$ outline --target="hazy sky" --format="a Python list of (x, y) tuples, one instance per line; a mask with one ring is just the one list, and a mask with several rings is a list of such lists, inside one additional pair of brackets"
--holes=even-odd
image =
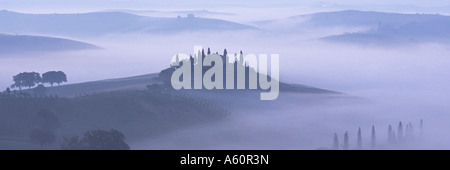
[(290, 0), (264, 1), (260, 0), (196, 0), (169, 0), (154, 0), (150, 1), (146, 0), (0, 0), (0, 8), (15, 10), (43, 10), (54, 11), (67, 10), (71, 11), (76, 9), (93, 10), (115, 8), (153, 9), (178, 8), (204, 9), (213, 8), (220, 8), (233, 6), (246, 7), (264, 7), (303, 6), (322, 7), (345, 6), (350, 6), (356, 8), (361, 7), (363, 8), (377, 6), (409, 6), (432, 7), (442, 7), (450, 5), (450, 2), (445, 0), (430, 0), (426, 1), (420, 0), (398, 0), (394, 1), (388, 0), (367, 0), (363, 1), (357, 0), (323, 0), (325, 1), (307, 0), (298, 1)]

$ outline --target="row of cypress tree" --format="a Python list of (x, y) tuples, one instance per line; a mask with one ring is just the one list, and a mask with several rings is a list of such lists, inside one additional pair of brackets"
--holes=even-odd
[[(414, 127), (412, 123), (410, 122), (407, 124), (405, 130), (403, 127), (403, 123), (400, 121), (398, 125), (397, 132), (397, 134), (390, 124), (388, 127), (388, 131), (387, 144), (399, 144), (408, 142), (414, 140)], [(335, 150), (343, 149), (344, 150), (348, 150), (350, 149), (349, 140), (349, 134), (347, 130), (344, 134), (344, 136), (342, 145), (340, 145), (339, 139), (337, 133), (334, 134), (333, 141), (332, 149)], [(376, 139), (376, 133), (375, 126), (372, 126), (371, 132), (370, 145), (370, 149), (375, 149), (377, 148)], [(359, 128), (357, 134), (357, 143), (355, 149), (359, 150), (364, 149), (362, 144), (363, 142), (361, 128)], [(422, 136), (423, 130), (423, 121), (421, 118), (419, 127), (420, 129), (419, 136)]]

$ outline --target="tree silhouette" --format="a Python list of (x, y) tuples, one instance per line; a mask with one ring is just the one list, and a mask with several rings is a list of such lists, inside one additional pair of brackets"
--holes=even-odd
[(41, 109), (37, 114), (37, 118), (39, 126), (41, 129), (50, 130), (54, 130), (60, 127), (60, 123), (58, 118), (52, 111), (45, 109)]
[(398, 127), (397, 136), (397, 140), (398, 142), (402, 142), (403, 140), (403, 135), (404, 137), (403, 132), (403, 126), (401, 121), (400, 120)]
[(410, 121), (407, 125), (406, 131), (405, 134), (405, 140), (408, 140), (409, 141), (413, 139), (414, 137), (414, 133), (413, 126), (411, 122)]
[(344, 135), (344, 141), (343, 148), (344, 150), (348, 150), (349, 148), (349, 147), (348, 132), (346, 131)]
[(393, 144), (394, 142), (394, 138), (393, 135), (394, 137), (393, 132), (392, 127), (393, 126), (389, 125), (388, 130), (388, 142), (389, 144)]
[[(256, 79), (257, 87), (258, 85), (259, 74), (255, 68), (251, 67), (249, 63), (244, 61), (244, 55), (241, 49), (239, 56), (237, 54), (228, 56), (227, 49), (224, 49), (223, 54), (221, 57), (223, 66), (222, 69), (222, 77), (226, 78), (228, 74), (234, 74), (234, 79), (231, 79), (232, 84), (226, 82), (231, 80), (227, 79), (224, 79), (223, 83), (223, 87), (228, 88), (245, 89), (250, 88), (250, 82)], [(198, 50), (194, 56), (191, 55), (188, 59), (180, 59), (186, 62), (180, 62), (181, 65), (176, 66), (173, 64), (180, 60), (176, 55), (173, 63), (172, 62), (170, 67), (161, 71), (158, 79), (162, 81), (167, 88), (172, 88), (171, 83), (172, 73), (176, 71), (176, 69), (181, 68), (183, 64), (190, 64), (191, 70), (191, 87), (195, 86), (196, 79), (201, 77), (196, 76), (194, 73), (195, 68), (198, 68), (199, 61), (202, 60), (206, 57), (205, 53), (205, 49)], [(214, 66), (202, 66), (203, 76), (208, 70)], [(238, 76), (238, 72), (242, 71), (244, 73), (242, 77)], [(207, 51), (208, 55), (212, 50), (208, 47)], [(213, 76), (210, 80), (215, 81), (216, 76)], [(183, 76), (178, 77), (179, 81), (182, 81)], [(244, 81), (241, 87), (240, 81)], [(271, 76), (263, 75), (268, 77), (269, 80)], [(218, 52), (214, 53), (218, 55)], [(255, 75), (255, 77), (252, 76)]]
[(178, 64), (180, 61), (179, 55), (177, 53), (176, 56), (175, 61), (170, 65), (173, 66), (178, 65)]
[(6, 95), (10, 95), (11, 93), (11, 91), (9, 87), (8, 86), (4, 92)]
[(108, 131), (104, 130), (97, 130), (89, 131), (84, 134), (84, 139), (89, 149), (98, 150), (129, 150), (129, 146), (124, 142), (125, 138), (125, 136), (120, 132), (116, 130), (112, 129)]
[(42, 75), (42, 81), (43, 83), (47, 83), (51, 84), (52, 87), (54, 83), (58, 83), (56, 84), (60, 85), (60, 83), (67, 82), (67, 77), (65, 73), (61, 71), (50, 71), (43, 74)]
[(45, 94), (47, 90), (45, 86), (41, 84), (40, 84), (35, 88), (33, 89), (33, 93), (38, 96), (42, 96), (45, 95)]
[(24, 73), (20, 73), (14, 76), (13, 77), (14, 84), (10, 86), (13, 88), (18, 87), (21, 91), (22, 87), (28, 87), (28, 89), (29, 89), (37, 84), (41, 82), (41, 78), (39, 73), (33, 72), (22, 72)]
[(164, 86), (169, 87), (171, 87), (171, 77), (173, 73), (175, 70), (175, 68), (171, 67), (166, 69), (165, 69), (160, 72), (158, 78), (163, 82)]
[(106, 130), (97, 130), (87, 131), (84, 135), (82, 139), (80, 139), (76, 136), (71, 138), (64, 138), (64, 142), (61, 145), (61, 149), (70, 150), (130, 150), (129, 146), (125, 142), (125, 136), (120, 132), (116, 130), (112, 129), (108, 131)]
[(55, 140), (55, 136), (52, 131), (43, 129), (33, 129), (31, 132), (30, 136), (31, 142), (38, 144), (42, 147), (40, 148), (43, 149), (43, 146), (46, 144), (50, 144), (54, 142)]
[(206, 56), (203, 48), (201, 52), (202, 60), (203, 60)]
[(228, 54), (226, 49), (224, 49), (223, 56), (226, 57), (227, 57), (227, 53)]
[(337, 134), (335, 132), (333, 141), (333, 145), (332, 149), (337, 150), (339, 149), (339, 143)]
[(359, 150), (362, 149), (362, 139), (361, 128), (358, 129), (357, 144), (357, 148), (355, 148)]
[(374, 149), (376, 148), (376, 135), (375, 128), (376, 127), (372, 126), (371, 141), (371, 148)]
[(77, 136), (73, 136), (75, 137), (67, 138), (64, 137), (63, 142), (61, 145), (61, 149), (66, 150), (85, 150), (89, 149), (87, 144)]
[(420, 119), (420, 138), (423, 134), (423, 121), (424, 120)]

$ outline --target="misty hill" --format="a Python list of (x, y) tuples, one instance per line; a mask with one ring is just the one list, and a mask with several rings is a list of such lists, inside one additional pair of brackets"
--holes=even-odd
[(98, 47), (94, 45), (82, 42), (66, 39), (49, 37), (41, 36), (19, 35), (14, 35), (0, 34), (0, 54), (24, 53), (33, 52), (53, 52), (58, 51), (77, 50), (94, 49), (98, 49)]
[(418, 14), (420, 13), (412, 14), (382, 12), (370, 11), (348, 10), (342, 11), (322, 12), (303, 15), (292, 16), (287, 18), (283, 18), (272, 20), (267, 20), (255, 22), (260, 25), (274, 23), (281, 20), (287, 20), (292, 22), (297, 23), (297, 28), (313, 26), (314, 27), (335, 27), (339, 26), (358, 27), (378, 27), (380, 24), (385, 25), (404, 25), (410, 23), (440, 23), (439, 26), (447, 25), (450, 20), (450, 16), (441, 15), (437, 14)]
[(200, 16), (219, 15), (236, 15), (232, 13), (220, 12), (218, 12), (206, 10), (187, 10), (173, 11), (169, 11), (149, 10), (141, 10), (121, 9), (110, 9), (108, 10), (103, 11), (106, 12), (122, 12), (139, 15), (172, 15), (170, 14), (185, 15), (192, 14), (196, 16)]
[[(328, 13), (323, 13), (313, 16), (312, 19), (315, 24), (329, 26), (341, 24), (348, 26), (370, 26), (370, 29), (366, 31), (330, 36), (323, 38), (325, 40), (341, 42), (346, 42), (368, 44), (366, 43), (377, 44), (388, 44), (411, 43), (438, 42), (436, 43), (450, 43), (450, 16), (446, 16), (435, 14), (401, 14), (377, 12), (351, 11), (340, 11), (342, 12)], [(320, 22), (320, 20), (325, 20), (326, 17), (328, 22)]]
[[(0, 112), (3, 116), (0, 120), (0, 148), (10, 149), (21, 148), (32, 148), (36, 146), (27, 140), (29, 133), (39, 124), (36, 113), (42, 109), (49, 109), (58, 118), (61, 125), (58, 129), (57, 138), (79, 135), (86, 131), (94, 129), (117, 129), (124, 133), (130, 143), (140, 140), (153, 138), (190, 127), (214, 123), (226, 119), (232, 111), (256, 108), (262, 109), (269, 108), (273, 109), (285, 106), (281, 104), (300, 106), (312, 103), (322, 105), (329, 101), (335, 101), (333, 97), (342, 95), (337, 93), (312, 87), (282, 83), (281, 88), (282, 97), (274, 102), (259, 101), (258, 91), (245, 90), (221, 92), (204, 90), (184, 90), (153, 89), (148, 87), (149, 84), (162, 83), (156, 78), (159, 74), (149, 74), (139, 76), (65, 85), (47, 88), (47, 94), (58, 94), (58, 98), (54, 95), (44, 96), (17, 96), (0, 93)], [(59, 143), (58, 143), (50, 147), (57, 149)], [(10, 141), (20, 141), (20, 143)]]
[[(368, 11), (346, 10), (348, 11), (326, 12), (295, 16), (285, 19), (296, 24), (291, 28), (295, 31), (296, 30), (318, 28), (333, 28), (337, 27), (342, 28), (364, 28), (365, 31), (360, 31), (354, 32), (348, 31), (345, 33), (338, 35), (333, 35), (322, 38), (324, 40), (338, 42), (366, 43), (379, 44), (385, 43), (389, 44), (408, 43), (420, 43), (427, 42), (450, 43), (450, 16), (446, 16), (437, 14), (407, 14), (380, 12)], [(278, 22), (276, 20), (257, 22), (261, 25)]]
[[(55, 94), (59, 96), (68, 97), (73, 97), (79, 95), (89, 94), (103, 92), (113, 91), (134, 90), (143, 90), (147, 89), (147, 85), (155, 83), (162, 83), (158, 78), (157, 72), (152, 74), (148, 74), (137, 76), (121, 78), (95, 81), (82, 83), (70, 84), (58, 86), (50, 87), (47, 88), (47, 94)], [(314, 87), (296, 84), (291, 84), (280, 82), (280, 92), (308, 93), (325, 94), (339, 94), (335, 92)]]
[(222, 20), (196, 17), (192, 15), (185, 17), (162, 18), (141, 16), (122, 12), (98, 12), (74, 14), (26, 14), (2, 10), (0, 13), (0, 32), (15, 34), (44, 34), (70, 36), (95, 36), (111, 34), (132, 33), (170, 33), (188, 31), (203, 31), (207, 30), (214, 31), (253, 29), (252, 27), (245, 25)]
[(446, 16), (437, 14), (411, 14), (391, 13), (383, 12), (367, 11), (349, 10), (344, 11), (326, 12), (289, 17), (292, 19), (303, 19), (308, 18), (308, 24), (316, 26), (369, 26), (376, 27), (380, 24), (387, 25), (404, 25), (410, 23), (421, 23), (425, 22), (430, 23), (438, 23), (446, 25), (450, 20), (450, 16)]
[(346, 33), (341, 35), (337, 35), (329, 36), (322, 38), (323, 40), (339, 42), (345, 42), (365, 44), (383, 44), (390, 45), (394, 44), (415, 43), (424, 43), (428, 42), (443, 43), (450, 43), (450, 16), (446, 22), (433, 20), (429, 21), (413, 22), (401, 24), (380, 24), (375, 28), (366, 31), (351, 33)]
[(49, 145), (53, 149), (59, 149), (60, 142), (63, 138), (82, 134), (86, 131), (96, 129), (117, 129), (124, 133), (127, 141), (132, 141), (162, 135), (178, 129), (182, 129), (194, 125), (215, 122), (222, 119), (227, 115), (227, 111), (208, 101), (198, 98), (186, 96), (182, 96), (172, 93), (157, 92), (145, 90), (138, 90), (134, 91), (121, 91), (107, 92), (85, 95), (72, 98), (64, 98), (51, 96), (43, 97), (22, 97), (0, 94), (0, 112), (2, 116), (0, 120), (0, 148), (5, 149), (9, 149), (32, 148), (37, 145), (30, 142), (29, 138), (30, 132), (34, 129), (39, 128), (40, 120), (36, 113), (42, 110), (48, 110), (52, 112), (57, 121), (60, 126), (55, 128), (58, 130), (55, 134), (57, 140), (54, 145)]
[(55, 94), (59, 96), (68, 97), (73, 97), (79, 95), (90, 94), (95, 93), (112, 91), (129, 90), (145, 90), (147, 85), (158, 82), (155, 78), (159, 75), (155, 73), (156, 74), (148, 74), (137, 76), (122, 78), (111, 79), (94, 81), (90, 82), (78, 83), (65, 85), (50, 87), (46, 88), (48, 89), (47, 94)]

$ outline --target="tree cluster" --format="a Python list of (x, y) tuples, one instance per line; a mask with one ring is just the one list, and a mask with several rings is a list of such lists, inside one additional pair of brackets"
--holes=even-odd
[[(400, 121), (398, 125), (397, 132), (397, 134), (391, 125), (388, 126), (387, 140), (387, 144), (391, 145), (393, 144), (397, 144), (406, 143), (411, 141), (414, 140), (414, 128), (412, 123), (410, 122), (406, 125), (406, 129), (404, 130), (402, 122)], [(347, 130), (344, 135), (343, 144), (340, 145), (339, 140), (337, 133), (334, 134), (333, 139), (332, 149), (337, 150), (341, 149), (346, 150), (350, 149), (349, 144), (349, 134)], [(370, 145), (370, 149), (375, 149), (377, 148), (375, 126), (372, 126), (371, 135)], [(357, 145), (355, 149), (359, 150), (363, 149), (362, 140), (362, 135), (361, 128), (359, 128), (357, 134)], [(420, 123), (420, 131), (419, 136), (423, 135), (422, 134), (423, 128), (423, 122), (421, 118)]]
[(48, 145), (52, 144), (55, 140), (56, 136), (55, 138), (54, 131), (61, 126), (60, 125), (59, 118), (51, 111), (46, 109), (42, 109), (44, 110), (41, 110), (37, 113), (36, 118), (37, 128), (33, 129), (30, 134), (30, 138), (31, 142), (35, 143), (40, 145), (42, 150), (44, 145)]
[(39, 73), (35, 72), (23, 72), (18, 74), (14, 76), (13, 77), (14, 84), (10, 86), (12, 87), (10, 88), (19, 88), (20, 90), (24, 87), (28, 87), (28, 89), (37, 85), (38, 84), (43, 83), (47, 83), (51, 85), (52, 86), (56, 83), (59, 85), (64, 82), (67, 82), (67, 77), (65, 73), (61, 71), (50, 71), (43, 74), (42, 73), (42, 78)]
[[(246, 62), (244, 58), (244, 54), (242, 50), (238, 53), (232, 54), (227, 53), (229, 52), (225, 48), (222, 55), (217, 52), (213, 53), (218, 54), (222, 60), (222, 78), (227, 77), (227, 65), (232, 63), (233, 67), (231, 69), (235, 78), (232, 80), (233, 84), (233, 89), (237, 89), (239, 80), (237, 74), (238, 74), (238, 70), (242, 70), (245, 75), (244, 78), (244, 89), (250, 89), (251, 76), (256, 78), (256, 87), (259, 88), (259, 73), (254, 67), (250, 67), (250, 63)], [(207, 50), (203, 49), (196, 54), (190, 55), (190, 58), (180, 58), (177, 54), (170, 67), (163, 70), (159, 73), (159, 78), (163, 83), (164, 87), (172, 88), (171, 82), (172, 74), (178, 69), (182, 67), (184, 63), (183, 61), (189, 61), (186, 63), (190, 64), (191, 71), (190, 76), (191, 87), (194, 87), (195, 77), (194, 68), (200, 65), (202, 68), (202, 76), (206, 74), (207, 71), (215, 66), (216, 64), (209, 66), (199, 64), (202, 63), (198, 61), (204, 61), (206, 56), (212, 54), (211, 49), (207, 47)], [(227, 79), (223, 79), (223, 83), (222, 87), (226, 87)], [(211, 79), (214, 82), (217, 76), (213, 76)], [(180, 81), (183, 81), (183, 76), (179, 77)], [(270, 81), (271, 77), (270, 76), (266, 75)]]
[(84, 135), (82, 139), (76, 136), (69, 138), (64, 138), (64, 142), (61, 145), (61, 149), (66, 150), (129, 150), (130, 148), (126, 142), (125, 144), (125, 138), (124, 134), (116, 130), (112, 129), (108, 131), (106, 130), (97, 130), (87, 131)]

